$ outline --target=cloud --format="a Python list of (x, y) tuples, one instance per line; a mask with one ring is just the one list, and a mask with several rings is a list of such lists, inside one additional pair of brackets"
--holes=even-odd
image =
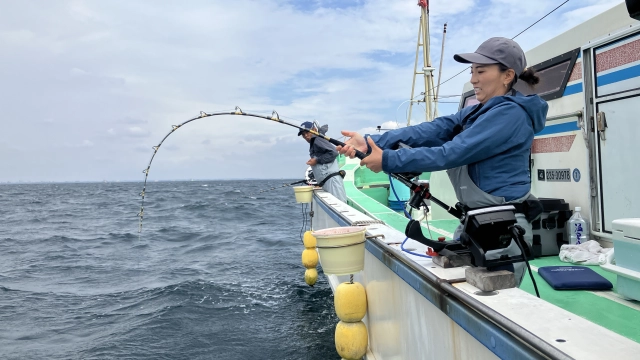
[(64, 147), (71, 148), (89, 148), (94, 146), (94, 144), (92, 141), (88, 140), (82, 140), (81, 142), (75, 143), (64, 142)]
[(70, 76), (85, 76), (89, 74), (85, 71), (81, 69), (77, 68), (73, 68), (68, 72), (72, 75)]
[(121, 123), (135, 125), (143, 124), (147, 124), (150, 122), (147, 120), (142, 119), (138, 118), (135, 118), (130, 116), (126, 116), (122, 118), (117, 122)]
[[(10, 123), (12, 136), (6, 145), (24, 151), (24, 157), (0, 177), (0, 181), (35, 176), (29, 180), (59, 179), (65, 176), (84, 176), (79, 180), (136, 179), (152, 153), (151, 147), (158, 144), (174, 126), (198, 116), (199, 112), (231, 112), (237, 104), (245, 111), (269, 116), (275, 108), (284, 120), (297, 124), (311, 119), (330, 126), (329, 135), (339, 137), (342, 129), (372, 129), (406, 123), (406, 101), (410, 96), (420, 10), (415, 1), (363, 0), (347, 2), (335, 0), (298, 1), (196, 0), (184, 4), (117, 0), (100, 2), (46, 1), (34, 6), (28, 2), (11, 2), (0, 14), (0, 43), (3, 65), (0, 69), (0, 105), (5, 119), (21, 119)], [(156, 179), (173, 178), (178, 171), (187, 178), (240, 177), (249, 173), (267, 177), (298, 176), (306, 167), (307, 147), (296, 135), (298, 130), (266, 120), (234, 116), (220, 116), (193, 120), (169, 136), (158, 153)], [(451, 60), (454, 53), (473, 51), (481, 41), (492, 36), (513, 36), (557, 6), (559, 1), (541, 0), (535, 4), (512, 0), (475, 1), (471, 0), (430, 0), (432, 65), (439, 66), (443, 23), (449, 23), (443, 60), (443, 79), (448, 79), (466, 67)], [(619, 1), (586, 0), (566, 5), (517, 39), (528, 50)], [(469, 76), (465, 72), (442, 85), (440, 95), (458, 95)], [(94, 162), (97, 150), (110, 156), (109, 167)], [(440, 104), (440, 115), (456, 111), (457, 104)], [(59, 139), (90, 139), (93, 148), (82, 140), (66, 142), (70, 146), (50, 146), (61, 143)], [(412, 120), (419, 121), (424, 115), (414, 105)], [(44, 119), (55, 119), (55, 126), (37, 127)], [(80, 170), (60, 175), (60, 168)], [(418, 77), (416, 92), (423, 91)], [(31, 174), (30, 169), (37, 165), (39, 171)], [(74, 151), (83, 146), (87, 151)]]
[(130, 127), (126, 129), (126, 136), (136, 138), (147, 137), (150, 135), (149, 131), (139, 127), (135, 126), (134, 127)]
[(18, 46), (22, 44), (27, 43), (33, 40), (35, 36), (34, 32), (24, 29), (18, 30), (12, 30), (0, 31), (0, 41), (3, 43), (15, 46)]

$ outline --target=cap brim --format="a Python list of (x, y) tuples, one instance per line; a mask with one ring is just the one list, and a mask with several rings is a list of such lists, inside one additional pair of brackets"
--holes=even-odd
[(298, 135), (299, 136), (303, 134), (304, 130), (299, 130)]
[(486, 56), (476, 53), (465, 53), (461, 54), (454, 54), (454, 60), (461, 63), (466, 63), (487, 64), (496, 64), (500, 62)]

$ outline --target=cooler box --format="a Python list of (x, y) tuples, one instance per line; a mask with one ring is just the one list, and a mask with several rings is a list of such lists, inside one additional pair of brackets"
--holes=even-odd
[(572, 215), (569, 204), (562, 199), (546, 198), (537, 199), (542, 203), (543, 208), (543, 212), (539, 218), (532, 223), (533, 235), (533, 255), (536, 257), (554, 255), (558, 255), (561, 244), (568, 244), (568, 239), (565, 239), (565, 224)]
[(616, 264), (606, 264), (601, 266), (603, 269), (617, 274), (617, 282), (616, 289), (618, 293), (626, 297), (636, 300), (640, 300), (640, 219), (620, 219), (612, 221), (612, 238), (614, 246), (615, 258)]

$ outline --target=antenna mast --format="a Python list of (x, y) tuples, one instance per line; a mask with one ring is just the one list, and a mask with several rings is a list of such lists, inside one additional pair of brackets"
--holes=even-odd
[(446, 36), (447, 27), (447, 23), (445, 23), (444, 26), (443, 31), (443, 35), (441, 52), (439, 69), (438, 80), (438, 84), (436, 88), (434, 100), (434, 113), (433, 117), (434, 119), (439, 116), (438, 115), (438, 111), (437, 104), (439, 100), (440, 82), (441, 82), (442, 70), (444, 54), (444, 48)]
[[(426, 107), (425, 116), (425, 121), (432, 121), (432, 105), (434, 85), (433, 72), (436, 69), (431, 66), (430, 52), (429, 31), (429, 7), (428, 0), (419, 0), (418, 4), (421, 8), (421, 12), (420, 25), (418, 35), (418, 40), (416, 50), (416, 54), (412, 87), (407, 124), (408, 127), (411, 121), (412, 107), (414, 103), (424, 102)], [(423, 75), (425, 84), (424, 99), (414, 100), (415, 88), (415, 84), (417, 75)], [(420, 50), (422, 46), (423, 64), (422, 71), (418, 71), (418, 61)]]

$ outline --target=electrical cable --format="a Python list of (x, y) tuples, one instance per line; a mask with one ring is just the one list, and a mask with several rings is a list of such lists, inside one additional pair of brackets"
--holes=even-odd
[(516, 244), (519, 248), (524, 259), (525, 263), (530, 275), (534, 288), (537, 297), (540, 298), (540, 297), (536, 282), (532, 272), (527, 258), (526, 257), (524, 250), (519, 240), (521, 237), (522, 241), (525, 241), (521, 234), (519, 232), (514, 226), (512, 229), (512, 235), (515, 235), (514, 242), (515, 240)]
[[(432, 256), (415, 253), (404, 248), (404, 244), (408, 241), (409, 237), (406, 237), (403, 242), (402, 242), (400, 247), (402, 251), (410, 254), (416, 256), (426, 258), (433, 258), (431, 257)], [(396, 198), (396, 201), (400, 201), (400, 200), (394, 188), (391, 176), (389, 174), (389, 183), (393, 193)], [(405, 214), (405, 216), (411, 220), (411, 216), (406, 210), (403, 206), (403, 210)]]
[(554, 12), (568, 2), (570, 0), (566, 0), (561, 4), (548, 13), (525, 29), (510, 39), (514, 39), (529, 29), (542, 20), (552, 13)]

